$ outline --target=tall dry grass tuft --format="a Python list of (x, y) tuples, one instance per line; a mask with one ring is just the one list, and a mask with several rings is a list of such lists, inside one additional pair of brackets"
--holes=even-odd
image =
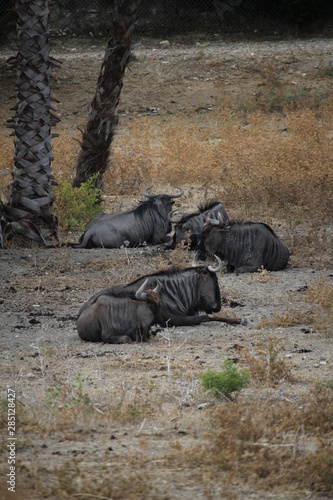
[(333, 285), (323, 278), (315, 281), (309, 284), (306, 294), (306, 300), (310, 305), (313, 322), (314, 327), (320, 332), (329, 336), (333, 336)]
[(258, 341), (252, 349), (245, 347), (242, 351), (242, 357), (241, 364), (245, 365), (251, 374), (251, 380), (257, 384), (268, 387), (273, 387), (278, 385), (285, 381), (292, 381), (293, 379), (291, 368), (282, 357), (281, 354), (284, 348), (279, 338), (269, 336)]

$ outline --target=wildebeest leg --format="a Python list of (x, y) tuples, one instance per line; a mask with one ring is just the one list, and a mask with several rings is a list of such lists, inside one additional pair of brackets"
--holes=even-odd
[(202, 318), (204, 316), (188, 316), (178, 315), (180, 316), (175, 316), (169, 317), (171, 318), (165, 322), (169, 326), (190, 326), (199, 325), (202, 321), (201, 317)]
[(134, 336), (135, 337), (131, 336), (131, 337), (134, 341), (134, 339), (138, 342), (146, 342), (149, 340), (151, 333), (151, 328), (150, 326), (146, 327), (142, 325), (139, 325), (138, 330), (137, 332), (133, 334)]
[(197, 315), (195, 316), (180, 316), (174, 317), (170, 319), (170, 324), (174, 326), (193, 326), (198, 325), (202, 323), (215, 321), (220, 322), (224, 322), (230, 324), (241, 324), (241, 320), (234, 318), (225, 318), (217, 317), (210, 315)]
[(245, 324), (241, 319), (237, 318), (218, 317), (214, 316), (208, 316), (208, 319), (206, 319), (202, 322), (216, 321), (214, 322), (221, 322), (233, 325), (244, 324)]

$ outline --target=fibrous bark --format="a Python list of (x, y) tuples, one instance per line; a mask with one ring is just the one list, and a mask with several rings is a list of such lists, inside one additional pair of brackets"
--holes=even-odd
[(91, 176), (96, 175), (94, 183), (95, 187), (102, 188), (102, 177), (108, 166), (110, 148), (118, 122), (118, 116), (116, 111), (119, 101), (126, 66), (129, 62), (133, 31), (137, 20), (137, 10), (139, 2), (131, 0), (116, 0), (111, 28), (97, 84), (96, 93), (92, 102), (87, 125), (82, 137), (81, 150), (79, 155), (73, 187), (77, 187), (88, 180)]
[(16, 96), (15, 117), (9, 121), (8, 126), (14, 129), (14, 162), (12, 175), (13, 179), (8, 198), (8, 203), (3, 205), (4, 219), (15, 233), (41, 243), (49, 237), (57, 235), (57, 220), (51, 211), (53, 178), (51, 172), (52, 151), (51, 140), (55, 134), (51, 134), (51, 127), (59, 119), (50, 112), (53, 108), (50, 103), (50, 84), (51, 68), (56, 62), (50, 58), (49, 31), (49, 0), (20, 0), (16, 2), (17, 18), (17, 32), (18, 52), (16, 57), (11, 58), (8, 62), (17, 66), (17, 75), (15, 88)]

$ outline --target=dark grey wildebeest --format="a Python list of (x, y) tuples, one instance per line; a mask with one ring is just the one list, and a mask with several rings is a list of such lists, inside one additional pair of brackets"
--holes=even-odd
[(171, 216), (176, 210), (172, 211), (169, 216), (169, 220), (173, 223), (175, 223), (175, 231), (173, 237), (172, 243), (163, 247), (166, 249), (173, 249), (183, 241), (189, 242), (191, 251), (192, 250), (196, 249), (199, 235), (201, 234), (202, 228), (205, 222), (210, 219), (221, 219), (225, 224), (229, 224), (229, 218), (226, 211), (223, 206), (222, 203), (216, 200), (213, 200), (204, 204), (200, 204), (198, 207), (198, 211), (191, 213), (185, 214), (181, 217), (176, 219), (172, 219)]
[(167, 195), (168, 194), (157, 195), (148, 193), (151, 187), (145, 189), (144, 196), (148, 199), (140, 203), (135, 209), (109, 214), (100, 214), (88, 222), (78, 244), (70, 244), (75, 248), (92, 248), (96, 247), (111, 248), (118, 248), (124, 245), (131, 247), (139, 246), (144, 243), (155, 245), (166, 242), (168, 234), (172, 228), (168, 216), (174, 203), (173, 199), (180, 197), (184, 194), (184, 189), (178, 188), (180, 193)]
[(240, 222), (232, 221), (229, 225), (225, 226), (218, 219), (205, 223), (200, 239), (199, 256), (201, 258), (209, 257), (215, 254), (227, 262), (228, 271), (235, 271), (239, 273), (254, 272), (262, 268), (271, 271), (276, 271), (284, 269), (287, 265), (290, 253), (287, 247), (275, 233), (270, 226), (264, 223), (254, 222)]
[[(220, 270), (222, 266), (222, 261), (218, 258), (218, 265), (214, 268), (206, 265), (189, 267), (181, 269), (175, 268), (158, 272), (143, 276), (126, 285), (119, 285), (106, 289), (100, 291), (90, 298), (81, 308), (79, 312), (79, 318), (87, 308), (94, 304), (102, 297), (112, 296), (118, 293), (124, 293), (133, 294), (144, 282), (149, 288), (154, 288), (159, 284), (160, 288), (158, 293), (160, 302), (160, 315), (162, 320), (159, 324), (163, 327), (167, 325), (170, 326), (188, 326), (197, 325), (204, 322), (217, 321), (232, 324), (239, 324), (241, 321), (237, 319), (216, 317), (211, 313), (220, 311), (221, 307), (221, 300), (219, 287), (216, 272)], [(205, 314), (199, 314), (202, 310)]]
[(124, 293), (120, 290), (112, 295), (102, 294), (84, 308), (79, 315), (77, 322), (78, 333), (81, 339), (86, 341), (110, 343), (114, 344), (127, 343), (134, 341), (147, 341), (150, 336), (152, 326), (161, 322), (158, 292), (159, 285), (153, 290), (147, 288), (148, 280), (145, 280), (135, 293)]

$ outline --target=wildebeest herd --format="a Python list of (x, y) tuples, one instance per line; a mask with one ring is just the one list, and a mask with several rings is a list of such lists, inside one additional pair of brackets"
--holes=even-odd
[[(200, 205), (198, 211), (184, 215), (178, 219), (171, 218), (176, 210), (172, 210), (174, 199), (183, 196), (184, 188), (178, 188), (179, 192), (171, 195), (149, 193), (151, 186), (143, 191), (147, 200), (140, 202), (136, 209), (108, 214), (101, 214), (88, 222), (78, 244), (69, 244), (75, 248), (88, 248), (101, 247), (106, 248), (137, 247), (144, 244), (159, 245), (161, 249), (173, 249), (180, 244), (188, 245), (189, 249), (195, 252), (191, 267), (169, 269), (143, 276), (130, 283), (115, 286), (100, 291), (90, 298), (81, 308), (78, 314), (77, 327), (80, 338), (87, 341), (114, 343), (121, 343), (149, 340), (153, 326), (164, 328), (168, 326), (189, 326), (211, 321), (218, 321), (233, 324), (242, 323), (239, 319), (220, 318), (212, 314), (221, 310), (221, 299), (217, 276), (225, 260), (228, 272), (245, 273), (265, 269), (271, 271), (283, 270), (287, 265), (290, 251), (269, 226), (264, 223), (247, 221), (243, 222), (231, 221), (221, 202), (216, 200)], [(214, 256), (217, 261), (217, 266), (197, 265), (197, 258), (203, 260)], [(168, 239), (172, 228), (172, 224), (176, 224), (172, 240)]]

